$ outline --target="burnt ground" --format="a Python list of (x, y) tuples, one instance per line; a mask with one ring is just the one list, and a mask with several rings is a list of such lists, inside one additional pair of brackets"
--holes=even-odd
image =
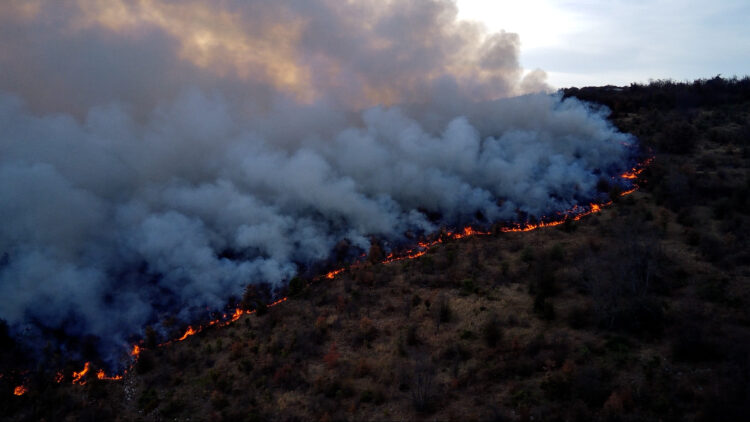
[(27, 394), (16, 397), (10, 379), (0, 378), (0, 411), (7, 420), (438, 420), (741, 420), (750, 410), (750, 157), (750, 80), (712, 79), (685, 84), (663, 81), (621, 88), (606, 87), (565, 90), (565, 94), (610, 106), (614, 125), (637, 136), (656, 158), (640, 177), (641, 190), (618, 200), (600, 213), (559, 226), (522, 233), (498, 233), (445, 242), (419, 258), (386, 264), (366, 264), (296, 290), (286, 303), (242, 318), (228, 327), (210, 328), (177, 344), (146, 350), (121, 382), (88, 378), (86, 385), (57, 384), (43, 371), (29, 376)]

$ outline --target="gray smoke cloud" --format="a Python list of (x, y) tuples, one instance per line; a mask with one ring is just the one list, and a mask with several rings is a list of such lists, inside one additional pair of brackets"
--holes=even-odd
[[(30, 341), (44, 340), (44, 328), (60, 329), (72, 336), (97, 336), (99, 351), (112, 363), (144, 327), (170, 314), (185, 322), (208, 310), (218, 310), (251, 283), (266, 282), (279, 287), (300, 271), (330, 259), (334, 247), (344, 240), (366, 252), (373, 235), (394, 245), (406, 241), (405, 232), (432, 234), (443, 224), (454, 226), (475, 222), (479, 213), (485, 221), (514, 220), (520, 211), (540, 217), (595, 198), (597, 180), (626, 170), (636, 141), (608, 124), (605, 110), (545, 93), (510, 96), (546, 89), (540, 70), (523, 79), (518, 63), (519, 38), (513, 33), (485, 34), (479, 25), (456, 21), (454, 4), (444, 1), (388, 2), (224, 2), (207, 10), (198, 2), (183, 2), (178, 14), (173, 2), (119, 3), (80, 0), (61, 2), (9, 2), (0, 7), (0, 69), (0, 220), (0, 317), (9, 323), (18, 337)], [(229, 30), (216, 29), (212, 17)]]

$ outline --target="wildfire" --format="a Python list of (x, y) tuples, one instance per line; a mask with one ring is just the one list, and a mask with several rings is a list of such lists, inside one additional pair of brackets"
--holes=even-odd
[[(499, 229), (502, 232), (526, 232), (541, 228), (558, 226), (568, 221), (576, 221), (588, 215), (601, 212), (604, 207), (611, 205), (612, 201), (601, 203), (590, 203), (587, 208), (575, 205), (571, 209), (557, 213), (557, 218), (535, 223), (520, 223)], [(388, 263), (408, 259), (418, 258), (426, 254), (428, 250), (438, 244), (443, 243), (444, 239), (460, 239), (473, 236), (492, 234), (488, 232), (480, 231), (470, 226), (466, 226), (459, 232), (448, 231), (433, 240), (418, 242), (416, 247), (397, 253), (391, 252), (381, 263)], [(189, 326), (182, 336), (158, 345), (159, 348), (175, 342), (183, 341), (210, 326), (225, 326), (239, 320), (241, 316), (255, 314), (256, 310), (248, 311), (237, 307), (231, 316), (223, 314), (221, 318), (210, 321), (204, 325)], [(651, 157), (638, 166), (620, 175), (621, 179), (630, 181), (635, 180), (655, 158)], [(83, 369), (79, 372), (72, 372), (72, 384), (86, 385), (86, 380), (84, 378), (90, 369), (90, 362), (86, 362)], [(101, 380), (122, 380), (124, 375), (107, 376), (104, 370), (100, 368), (97, 372), (97, 378)], [(322, 276), (318, 276), (313, 280), (327, 279), (332, 280), (346, 269), (340, 268), (331, 271)], [(134, 344), (130, 352), (133, 359), (137, 361), (143, 349), (139, 344)], [(26, 386), (20, 385), (14, 388), (14, 394), (19, 397), (28, 391)], [(631, 189), (621, 192), (619, 196), (626, 196), (637, 190), (638, 186), (633, 183)], [(286, 296), (265, 306), (274, 307), (288, 300)], [(58, 372), (55, 377), (55, 382), (60, 383), (64, 380), (63, 372)], [(361, 258), (365, 258), (365, 253)]]
[[(218, 319), (212, 320), (202, 326), (200, 325), (195, 328), (193, 326), (189, 326), (183, 335), (176, 339), (160, 344), (159, 347), (165, 346), (173, 342), (183, 341), (189, 337), (201, 332), (204, 328), (216, 325), (222, 327), (230, 324), (238, 320), (242, 315), (250, 315), (256, 313), (255, 309), (251, 311), (244, 310), (240, 308), (236, 308), (234, 312), (230, 317), (226, 314), (223, 315), (223, 319)], [(289, 298), (284, 297), (276, 301), (265, 305), (268, 307), (276, 306), (284, 302)], [(332, 278), (337, 274), (344, 270), (340, 269), (327, 274), (326, 278)], [(136, 356), (135, 352), (137, 347), (138, 353), (140, 353), (141, 348), (135, 345), (132, 353), (131, 351), (131, 355)]]
[(186, 339), (186, 338), (195, 334), (199, 331), (194, 329), (193, 330), (192, 326), (188, 326), (188, 327), (185, 333), (179, 338), (175, 341), (182, 341)]
[(486, 232), (482, 232), (475, 229), (470, 226), (466, 226), (463, 230), (463, 232), (461, 233), (450, 234), (451, 237), (455, 239), (459, 239), (472, 236), (481, 235), (488, 235), (492, 233)]
[(240, 308), (236, 308), (234, 314), (233, 314), (231, 319), (230, 322), (234, 322), (238, 320), (245, 312), (241, 309)]
[(124, 377), (121, 375), (116, 375), (111, 377), (107, 376), (104, 370), (100, 369), (97, 373), (97, 378), (101, 380), (120, 380)]
[(628, 180), (633, 180), (637, 179), (640, 174), (644, 171), (646, 167), (652, 163), (655, 157), (649, 157), (642, 163), (637, 166), (632, 168), (628, 171), (625, 172), (620, 175), (620, 178)]
[(83, 369), (79, 372), (73, 372), (73, 384), (77, 384), (84, 385), (86, 384), (86, 380), (82, 380), (83, 377), (89, 372), (90, 366), (90, 362), (86, 362)]
[(337, 275), (344, 271), (344, 269), (343, 268), (328, 272), (325, 276), (325, 278), (330, 279), (334, 279), (336, 275)]

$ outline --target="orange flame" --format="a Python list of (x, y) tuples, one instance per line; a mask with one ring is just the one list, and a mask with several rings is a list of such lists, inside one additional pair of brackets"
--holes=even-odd
[[(590, 214), (601, 212), (603, 207), (611, 205), (612, 201), (602, 203), (589, 203), (588, 210), (575, 204), (571, 209), (557, 213), (560, 219), (535, 223), (517, 224), (513, 226), (501, 228), (500, 232), (526, 232), (540, 228), (558, 226), (569, 220), (576, 221)], [(219, 319), (212, 320), (205, 325), (194, 328), (190, 325), (181, 337), (158, 345), (159, 348), (175, 342), (182, 341), (200, 332), (205, 328), (213, 325), (226, 326), (238, 320), (243, 315), (256, 314), (255, 310), (247, 311), (237, 307), (230, 318), (226, 313)], [(424, 256), (430, 248), (443, 242), (443, 238), (439, 237), (433, 240), (418, 242), (417, 247), (398, 253), (391, 252), (381, 263), (387, 263)], [(445, 237), (452, 239), (460, 239), (472, 236), (492, 234), (488, 232), (482, 232), (467, 225), (461, 232), (457, 233), (449, 231), (445, 233)], [(654, 159), (654, 157), (650, 157), (637, 167), (633, 167), (630, 171), (622, 173), (619, 177), (626, 180), (635, 180)], [(83, 377), (89, 372), (90, 363), (86, 362), (84, 368), (79, 372), (73, 372), (73, 383), (83, 385), (87, 384)], [(322, 276), (317, 277), (313, 280), (328, 279), (333, 279), (346, 269), (341, 268), (329, 272)], [(123, 375), (108, 376), (101, 368), (97, 373), (97, 379), (118, 380), (123, 380)], [(143, 349), (136, 343), (129, 354), (137, 360)], [(19, 396), (25, 394), (28, 390), (24, 385), (15, 387), (14, 394)], [(274, 307), (288, 300), (287, 296), (267, 305), (267, 307)], [(621, 197), (632, 193), (638, 189), (638, 185), (633, 184), (631, 189), (620, 193)], [(62, 373), (58, 372), (55, 379), (59, 384), (64, 378)], [(363, 253), (362, 258), (367, 257)]]
[(342, 268), (327, 273), (325, 276), (325, 278), (330, 279), (334, 279), (334, 277), (344, 271), (344, 269)]
[(632, 168), (628, 171), (625, 172), (620, 175), (620, 178), (628, 180), (633, 180), (637, 179), (640, 174), (644, 171), (646, 167), (652, 163), (655, 157), (652, 156), (646, 159), (641, 163), (637, 166)]
[(179, 338), (175, 341), (182, 341), (186, 339), (188, 337), (193, 335), (197, 333), (201, 329), (197, 330), (193, 329), (192, 326), (188, 326), (188, 327), (185, 333)]
[(86, 362), (83, 369), (79, 372), (73, 372), (73, 384), (77, 384), (84, 385), (86, 384), (86, 381), (81, 379), (89, 372), (90, 362)]
[(240, 308), (236, 308), (234, 314), (233, 314), (231, 319), (230, 322), (234, 322), (238, 320), (245, 312), (241, 309)]
[(104, 370), (100, 369), (97, 373), (97, 378), (101, 380), (120, 380), (124, 377), (121, 375), (116, 375), (111, 377), (107, 376)]
[(481, 235), (488, 235), (492, 233), (486, 232), (482, 232), (475, 229), (470, 226), (466, 226), (463, 230), (463, 232), (462, 233), (450, 234), (451, 237), (455, 239), (459, 239), (472, 236)]

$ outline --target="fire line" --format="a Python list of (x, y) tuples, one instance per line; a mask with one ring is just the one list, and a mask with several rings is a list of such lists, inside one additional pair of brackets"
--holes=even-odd
[[(526, 232), (541, 228), (558, 226), (568, 221), (577, 221), (586, 216), (601, 212), (603, 208), (613, 204), (612, 200), (601, 203), (591, 203), (586, 207), (575, 206), (570, 209), (556, 214), (559, 218), (545, 221), (543, 216), (542, 221), (535, 223), (528, 222), (516, 224), (500, 228), (499, 231), (504, 233), (515, 232)], [(380, 262), (384, 264), (421, 257), (430, 249), (436, 245), (443, 243), (445, 238), (456, 240), (475, 236), (490, 235), (492, 232), (484, 232), (470, 226), (465, 226), (461, 232), (446, 231), (437, 236), (433, 241), (419, 241), (416, 247), (399, 252), (391, 252)], [(254, 314), (257, 310), (247, 310), (237, 307), (230, 317), (226, 314), (203, 325), (189, 326), (181, 337), (158, 344), (157, 347), (164, 347), (170, 344), (183, 341), (211, 326), (226, 326), (240, 319), (241, 316)], [(636, 191), (639, 186), (633, 182), (654, 160), (653, 155), (633, 168), (619, 175), (620, 179), (631, 183), (631, 188), (618, 194), (622, 197), (628, 195)], [(90, 362), (85, 362), (84, 367), (81, 371), (72, 373), (72, 384), (83, 385), (87, 383), (86, 376), (90, 370)], [(338, 275), (345, 271), (345, 267), (328, 272), (313, 279), (314, 282), (323, 279), (332, 280)], [(99, 369), (96, 374), (97, 378), (101, 380), (122, 380), (126, 370), (121, 374), (108, 377), (103, 369)], [(133, 358), (130, 367), (136, 363), (144, 348), (138, 344), (134, 344), (129, 354)], [(14, 388), (14, 395), (19, 396), (24, 394), (29, 390), (26, 386), (20, 385)], [(265, 306), (270, 307), (277, 306), (287, 301), (289, 297), (283, 297)], [(58, 372), (55, 378), (56, 383), (61, 383), (64, 378), (63, 372)]]

